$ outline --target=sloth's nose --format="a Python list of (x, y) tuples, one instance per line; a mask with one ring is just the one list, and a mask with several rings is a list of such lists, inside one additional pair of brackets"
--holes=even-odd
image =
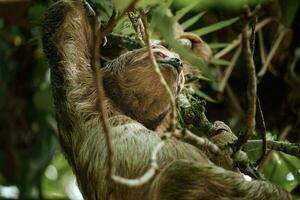
[(174, 57), (170, 58), (168, 62), (170, 62), (168, 63), (175, 67), (178, 72), (180, 72), (182, 70), (183, 66), (182, 62), (179, 58)]
[(162, 60), (158, 60), (157, 63), (162, 64), (168, 64), (172, 66), (179, 72), (181, 72), (181, 71), (183, 67), (182, 61), (178, 58), (174, 57), (169, 57), (169, 58)]

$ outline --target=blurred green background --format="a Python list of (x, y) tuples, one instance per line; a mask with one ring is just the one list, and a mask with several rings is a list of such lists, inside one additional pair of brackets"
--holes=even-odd
[[(76, 185), (76, 181), (60, 149), (56, 134), (56, 124), (54, 116), (51, 92), (49, 67), (42, 50), (40, 34), (40, 27), (46, 9), (52, 1), (32, 0), (0, 0), (0, 198), (6, 199), (83, 199)], [(249, 1), (254, 7), (256, 3), (263, 3), (258, 16), (258, 24), (265, 19), (271, 19), (265, 27), (256, 34), (254, 59), (259, 72), (269, 58), (268, 67), (259, 82), (258, 91), (265, 117), (268, 133), (266, 137), (294, 142), (299, 142), (300, 130), (300, 69), (298, 60), (300, 56), (300, 0), (269, 0), (267, 1)], [(199, 35), (210, 45), (214, 53), (218, 53), (230, 45), (238, 36), (241, 26), (238, 18), (245, 1), (239, 0), (222, 1), (200, 0), (180, 0), (170, 1), (142, 0), (137, 4), (141, 8), (153, 8), (149, 13), (152, 37), (163, 41), (185, 58), (185, 52), (172, 45), (173, 39), (170, 31), (172, 23), (177, 22), (187, 31), (191, 31)], [(236, 51), (232, 51), (221, 57), (214, 57), (204, 75), (199, 75), (194, 89), (197, 94), (210, 102), (207, 107), (209, 120), (221, 120), (229, 124), (237, 134), (245, 129), (245, 112), (247, 107), (245, 95), (246, 77), (243, 61), (239, 56), (233, 63), (233, 58)], [(264, 162), (260, 169), (268, 180), (285, 188), (291, 192), (297, 200), (300, 195), (300, 161), (294, 157), (283, 154), (272, 152)], [(130, 1), (126, 0), (92, 0), (93, 6), (101, 13), (101, 18), (105, 23), (110, 15), (113, 4), (120, 10), (124, 9)], [(128, 20), (124, 19), (114, 30), (114, 33), (134, 39), (134, 32)], [(174, 17), (165, 17), (165, 11), (168, 7), (173, 13)], [(258, 157), (259, 152), (250, 152), (253, 158)], [(224, 88), (219, 86), (225, 81)], [(260, 125), (258, 121), (258, 131)], [(232, 65), (236, 67), (231, 69)]]

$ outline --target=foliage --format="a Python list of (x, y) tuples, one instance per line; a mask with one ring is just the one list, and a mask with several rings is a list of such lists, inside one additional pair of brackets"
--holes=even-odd
[[(5, 3), (0, 3), (0, 111), (0, 179), (0, 197), (18, 196), (22, 198), (81, 198), (79, 193), (76, 197), (71, 195), (77, 192), (71, 170), (60, 152), (59, 146), (55, 135), (56, 129), (52, 104), (49, 68), (42, 51), (41, 40), (39, 36), (39, 26), (42, 22), (44, 13), (50, 1), (38, 1), (28, 4), (23, 2), (14, 4), (15, 8), (23, 12), (26, 17), (25, 22), (21, 21), (23, 16), (12, 17), (14, 10)], [(245, 76), (242, 59), (238, 59), (225, 91), (219, 91), (219, 84), (233, 61), (231, 53), (221, 58), (213, 58), (209, 66), (204, 65), (203, 61), (181, 45), (175, 38), (173, 26), (176, 22), (186, 31), (190, 31), (204, 37), (215, 53), (227, 48), (239, 34), (240, 18), (240, 13), (245, 3), (245, 0), (188, 0), (169, 0), (164, 2), (156, 0), (139, 0), (136, 8), (147, 10), (151, 28), (152, 38), (162, 41), (187, 61), (194, 66), (197, 71), (202, 71), (202, 75), (197, 75), (196, 79), (197, 88), (187, 84), (187, 89), (210, 102), (207, 109), (209, 118), (213, 120), (222, 120), (226, 122), (237, 132), (245, 130), (245, 118), (243, 113), (246, 108), (245, 97)], [(275, 0), (272, 7), (268, 1), (248, 0), (247, 3), (254, 6), (258, 3), (262, 3), (262, 10), (257, 22), (270, 16), (276, 19), (277, 24), (269, 24), (268, 29), (274, 32), (264, 29), (262, 40), (257, 39), (254, 57), (258, 67), (263, 66), (261, 49), (265, 49), (264, 54), (271, 51), (279, 25), (294, 33), (294, 36), (285, 35), (286, 43), (279, 46), (277, 53), (273, 58), (267, 73), (260, 83), (259, 92), (270, 136), (277, 138), (282, 138), (295, 142), (299, 142), (299, 122), (300, 113), (299, 109), (300, 99), (298, 94), (299, 82), (292, 82), (287, 73), (295, 58), (296, 65), (299, 58), (299, 37), (300, 31), (296, 24), (300, 17), (299, 9), (300, 5), (299, 0)], [(295, 195), (299, 195), (300, 171), (300, 161), (291, 156), (280, 153), (274, 152), (270, 156), (270, 160), (265, 163), (262, 169), (264, 176), (272, 182), (282, 186)], [(107, 22), (112, 12), (113, 6), (120, 13), (130, 4), (132, 0), (90, 0), (100, 15), (103, 25)], [(128, 18), (124, 18), (115, 28), (112, 32), (135, 39), (135, 33)], [(11, 16), (1, 13), (7, 7), (11, 9)], [(260, 152), (250, 152), (254, 161), (259, 156)], [(173, 12), (174, 16), (166, 15), (168, 8)], [(6, 186), (16, 186), (9, 193)], [(291, 126), (288, 133), (284, 132), (285, 128)], [(299, 74), (299, 62), (298, 69), (294, 72)]]

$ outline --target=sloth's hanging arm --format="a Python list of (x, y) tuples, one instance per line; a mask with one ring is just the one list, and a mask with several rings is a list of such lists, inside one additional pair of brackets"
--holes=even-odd
[(99, 114), (96, 109), (97, 97), (91, 66), (92, 33), (91, 24), (92, 17), (89, 16), (89, 10), (82, 0), (60, 0), (51, 5), (46, 13), (43, 25), (43, 45), (45, 53), (49, 61), (51, 69), (51, 82), (55, 108), (55, 115), (58, 127), (58, 138), (68, 160), (77, 176), (81, 176), (81, 174), (85, 174), (85, 169), (89, 167), (96, 170), (98, 168), (92, 167), (94, 162), (89, 162), (91, 158), (96, 156), (97, 152), (93, 151), (98, 144), (100, 135)]
[(51, 74), (54, 100), (56, 111), (56, 117), (61, 129), (65, 130), (69, 130), (80, 123), (85, 123), (91, 119), (95, 119), (98, 114), (96, 110), (96, 98), (95, 87), (93, 83), (93, 76), (90, 64), (92, 41), (91, 42), (92, 32), (90, 24), (90, 19), (88, 10), (82, 1), (58, 1), (50, 7), (45, 17), (43, 29), (43, 41), (44, 49), (51, 66)]

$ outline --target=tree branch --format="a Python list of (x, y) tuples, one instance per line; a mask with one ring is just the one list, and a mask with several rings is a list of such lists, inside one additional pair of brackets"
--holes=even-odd
[[(267, 149), (272, 150), (274, 150), (289, 154), (297, 157), (300, 158), (300, 144), (296, 143), (292, 143), (279, 141), (268, 140), (266, 141), (267, 147)], [(244, 150), (249, 151), (254, 150), (261, 149), (262, 143), (262, 141), (260, 140), (250, 140), (245, 144), (244, 149)]]
[(249, 139), (255, 134), (255, 129), (256, 121), (255, 123), (256, 109), (257, 87), (256, 71), (250, 44), (248, 30), (248, 15), (245, 20), (245, 24), (242, 30), (242, 52), (245, 60), (245, 64), (247, 69), (248, 78), (247, 91), (248, 106), (247, 115), (247, 131), (243, 134), (239, 136), (238, 140), (235, 145), (235, 151), (239, 151), (242, 147), (247, 141)]

